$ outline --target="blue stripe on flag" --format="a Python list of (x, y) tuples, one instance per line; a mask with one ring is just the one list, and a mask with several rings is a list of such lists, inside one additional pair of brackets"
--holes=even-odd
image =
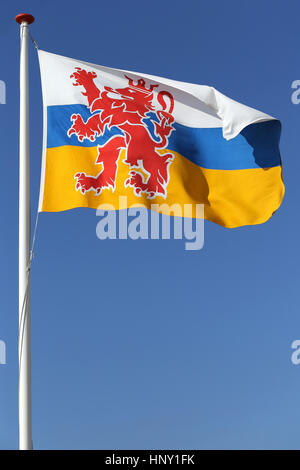
[[(281, 160), (279, 150), (279, 142), (281, 130), (281, 124), (276, 119), (264, 122), (253, 124), (247, 127), (236, 137), (228, 142), (223, 137), (221, 128), (191, 128), (177, 123), (173, 124), (175, 129), (169, 138), (168, 149), (175, 151), (199, 166), (210, 169), (235, 170), (235, 169), (266, 168), (281, 165)], [(71, 126), (71, 114), (80, 114), (85, 122), (91, 115), (87, 106), (74, 104), (76, 105), (48, 106), (47, 111), (47, 148), (71, 145), (85, 147), (93, 147), (97, 145), (103, 145), (112, 135), (123, 134), (117, 127), (113, 127), (109, 130), (106, 129), (104, 135), (91, 142), (86, 139), (81, 143), (74, 134), (69, 138), (66, 133)], [(151, 117), (143, 121), (148, 125), (149, 132), (153, 133), (154, 126)]]

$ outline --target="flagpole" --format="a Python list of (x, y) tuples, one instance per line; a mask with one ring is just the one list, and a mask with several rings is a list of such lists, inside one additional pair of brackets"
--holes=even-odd
[(28, 32), (29, 26), (34, 20), (34, 16), (24, 13), (16, 16), (16, 20), (20, 25), (20, 123), (19, 146), (19, 339), (18, 343), (19, 355), (19, 450), (32, 450), (32, 417), (31, 394), (31, 340), (30, 307), (30, 274), (29, 270), (30, 250), (30, 197), (29, 174), (29, 121), (28, 76)]

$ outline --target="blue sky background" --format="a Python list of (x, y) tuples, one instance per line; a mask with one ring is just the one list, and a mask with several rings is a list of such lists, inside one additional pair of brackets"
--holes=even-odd
[[(286, 193), (282, 206), (272, 219), (263, 225), (230, 230), (205, 222), (205, 247), (199, 252), (185, 251), (183, 240), (101, 241), (96, 238), (97, 217), (94, 210), (82, 209), (40, 216), (32, 275), (32, 362), (33, 384), (33, 436), (35, 449), (266, 449), (299, 449), (300, 394), (300, 368), (291, 363), (291, 342), (300, 337), (299, 262), (299, 204), (300, 190), (299, 129), (300, 107), (291, 103), (291, 82), (300, 78), (298, 46), (300, 5), (297, 1), (281, 2), (268, 0), (236, 1), (164, 1), (54, 1), (50, 2), (35, 1), (5, 2), (1, 6), (0, 29), (0, 78), (7, 84), (7, 105), (0, 105), (1, 178), (0, 287), (1, 296), (0, 337), (7, 345), (7, 365), (0, 365), (0, 449), (15, 449), (18, 445), (17, 379), (18, 279), (18, 174), (19, 26), (13, 21), (16, 14), (25, 11), (37, 17), (30, 30), (41, 49), (91, 62), (164, 76), (179, 80), (211, 85), (235, 99), (279, 118), (283, 125), (281, 145)], [(37, 207), (40, 173), (42, 134), (42, 102), (38, 63), (35, 48), (30, 44), (31, 193), (33, 219)]]

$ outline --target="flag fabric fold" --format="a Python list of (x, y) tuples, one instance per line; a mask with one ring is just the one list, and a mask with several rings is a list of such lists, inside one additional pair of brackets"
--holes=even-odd
[(120, 196), (126, 196), (127, 206), (136, 205), (144, 206), (168, 214), (167, 206), (174, 208), (174, 215), (179, 215), (183, 205), (204, 204), (204, 217), (227, 228), (262, 223), (269, 219), (281, 204), (284, 193), (279, 145), (281, 126), (279, 121), (268, 115), (230, 99), (212, 87), (181, 82), (147, 74), (105, 67), (76, 60), (39, 50), (44, 112), (44, 136), (39, 211), (61, 211), (77, 207), (97, 208), (102, 203), (119, 210)]

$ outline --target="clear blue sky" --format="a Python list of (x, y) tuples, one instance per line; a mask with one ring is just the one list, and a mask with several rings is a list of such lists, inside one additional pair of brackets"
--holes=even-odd
[[(24, 1), (4, 2), (1, 7), (0, 30), (0, 79), (7, 83), (7, 105), (0, 105), (1, 179), (0, 285), (1, 293), (0, 338), (7, 343), (7, 365), (0, 365), (0, 448), (18, 448), (17, 400), (18, 392), (17, 338), (18, 320), (18, 172), (19, 26), (13, 21), (16, 14), (25, 11), (37, 17), (30, 30), (41, 49), (91, 62), (213, 86), (231, 97), (279, 118), (283, 125), (281, 144), (286, 192), (282, 206), (272, 219), (263, 225), (230, 230), (205, 222), (205, 247), (197, 252), (184, 250), (183, 242), (174, 240), (101, 241), (96, 238), (97, 217), (95, 210), (79, 209), (63, 213), (41, 214), (36, 245), (36, 255), (32, 269), (32, 349), (34, 446), (38, 449), (181, 449), (300, 448), (299, 421), (300, 368), (291, 363), (291, 342), (300, 338), (299, 261), (299, 206), (300, 188), (299, 129), (300, 107), (291, 103), (291, 82), (300, 78), (298, 45), (300, 5), (297, 1), (281, 2), (268, 0), (236, 1), (176, 1), (60, 1)], [(37, 207), (40, 173), (42, 133), (42, 102), (38, 63), (35, 48), (30, 44), (31, 193), (33, 219)]]

